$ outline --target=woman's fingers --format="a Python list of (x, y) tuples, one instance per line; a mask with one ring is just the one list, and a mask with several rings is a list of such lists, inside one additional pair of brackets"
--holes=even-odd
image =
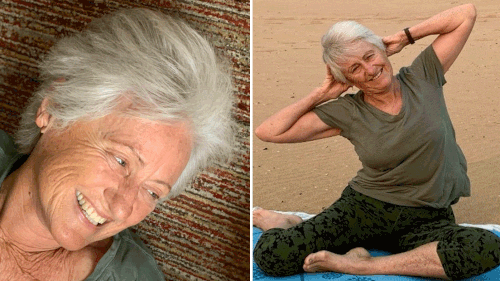
[(402, 41), (401, 42), (401, 38), (398, 34), (394, 34), (394, 35), (387, 36), (382, 38), (382, 41), (386, 47), (386, 55), (389, 56), (399, 52), (403, 49), (404, 45)]

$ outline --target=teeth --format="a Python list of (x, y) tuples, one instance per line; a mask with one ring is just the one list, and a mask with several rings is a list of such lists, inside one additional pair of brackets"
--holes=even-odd
[(102, 224), (107, 220), (97, 214), (92, 206), (84, 199), (82, 194), (78, 191), (76, 191), (76, 196), (79, 204), (83, 212), (86, 217), (91, 223), (95, 225)]

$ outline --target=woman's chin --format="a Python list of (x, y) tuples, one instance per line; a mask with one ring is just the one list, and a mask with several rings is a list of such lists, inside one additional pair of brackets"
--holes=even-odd
[(69, 251), (76, 251), (80, 250), (84, 248), (88, 245), (94, 241), (84, 233), (86, 233), (85, 229), (78, 228), (78, 225), (72, 224), (67, 224), (63, 225), (51, 225), (51, 233), (53, 238), (58, 245), (63, 248)]
[(56, 240), (63, 249), (70, 251), (78, 251), (84, 248), (90, 244), (90, 243), (81, 237), (77, 237), (73, 236), (74, 237), (62, 237), (59, 239), (56, 238)]

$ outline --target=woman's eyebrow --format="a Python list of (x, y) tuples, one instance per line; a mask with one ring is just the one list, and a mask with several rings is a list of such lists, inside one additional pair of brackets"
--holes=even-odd
[(119, 145), (127, 148), (131, 151), (134, 156), (136, 156), (139, 161), (141, 165), (142, 166), (146, 165), (143, 159), (137, 149), (131, 145), (127, 143), (113, 139), (110, 138), (109, 140)]
[(171, 189), (171, 185), (161, 180), (153, 180), (153, 182), (154, 182), (161, 185), (165, 186), (168, 190), (170, 192), (172, 188)]
[(366, 59), (366, 57), (375, 52), (372, 50), (367, 51), (364, 55), (363, 58)]
[(124, 145), (129, 148), (132, 152), (138, 159), (141, 164), (141, 166), (144, 166), (145, 164), (144, 160), (142, 158), (136, 149), (132, 146), (125, 144)]

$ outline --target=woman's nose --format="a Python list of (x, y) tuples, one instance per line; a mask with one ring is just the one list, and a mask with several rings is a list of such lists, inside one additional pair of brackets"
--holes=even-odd
[(375, 75), (376, 71), (376, 67), (370, 63), (366, 63), (365, 66), (366, 73), (370, 76), (371, 76)]
[(138, 194), (138, 189), (128, 184), (121, 184), (119, 187), (111, 188), (105, 191), (109, 194), (107, 194), (107, 198), (110, 210), (115, 220), (125, 220), (132, 214), (135, 201), (137, 200)]

